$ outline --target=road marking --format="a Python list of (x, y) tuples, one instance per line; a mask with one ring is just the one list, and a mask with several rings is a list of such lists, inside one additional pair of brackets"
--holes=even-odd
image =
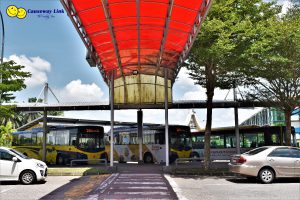
[(176, 194), (177, 194), (178, 199), (183, 200), (188, 200), (182, 193), (181, 189), (179, 187), (175, 181), (168, 175), (164, 175), (165, 177), (168, 181), (171, 186)]
[(120, 182), (116, 182), (113, 184), (131, 184), (131, 185), (135, 184), (139, 184), (146, 185), (146, 184), (153, 185), (166, 185), (166, 183), (162, 182), (122, 182), (118, 181)]
[(113, 192), (113, 194), (119, 194), (124, 195), (122, 194), (133, 195), (159, 195), (166, 196), (168, 195), (169, 197), (170, 193), (166, 192), (147, 192), (143, 191), (141, 192)]
[[(155, 189), (168, 190), (168, 189), (167, 187), (159, 186), (130, 186), (126, 187), (122, 187), (122, 189), (149, 189), (153, 190)], [(120, 187), (112, 187), (109, 189), (120, 189)]]
[(6, 189), (5, 189), (1, 191), (0, 190), (0, 194), (3, 193), (4, 193), (14, 188), (14, 187)]

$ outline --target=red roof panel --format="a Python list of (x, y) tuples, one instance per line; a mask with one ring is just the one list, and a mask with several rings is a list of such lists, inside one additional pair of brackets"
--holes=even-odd
[(163, 75), (163, 72), (158, 68), (163, 67), (171, 68), (174, 73), (170, 78), (174, 80), (176, 76), (175, 70), (185, 58), (187, 52), (196, 36), (194, 30), (198, 30), (201, 23), (198, 23), (199, 16), (204, 17), (208, 10), (210, 4), (210, 0), (143, 0), (138, 1), (134, 0), (61, 0), (72, 19), (77, 30), (80, 34), (85, 44), (90, 51), (92, 46), (100, 60), (99, 66), (103, 68), (105, 72), (103, 75), (106, 81), (108, 72), (113, 69), (117, 69), (117, 76), (127, 75), (131, 74), (130, 70), (137, 69), (142, 73), (148, 74)]

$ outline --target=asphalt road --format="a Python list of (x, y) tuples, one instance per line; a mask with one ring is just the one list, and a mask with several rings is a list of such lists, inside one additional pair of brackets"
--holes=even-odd
[[(102, 181), (105, 180), (105, 176), (86, 176), (82, 177), (66, 176), (49, 176), (46, 183), (40, 183), (32, 185), (23, 185), (17, 182), (2, 182), (0, 185), (0, 200), (33, 200), (42, 198), (47, 200), (70, 199), (95, 199), (93, 197), (105, 197), (108, 199), (111, 197), (120, 197), (120, 192), (130, 198), (148, 189), (152, 181), (156, 184), (163, 184), (162, 178), (153, 176), (151, 181), (148, 176), (152, 174), (142, 174), (143, 178), (131, 173), (123, 173), (116, 176), (116, 179), (110, 183), (105, 187), (97, 187), (104, 190), (103, 194), (99, 189), (99, 195), (95, 195), (95, 187), (102, 186)], [(171, 194), (168, 199), (173, 199), (188, 200), (300, 200), (300, 179), (283, 179), (277, 180), (272, 184), (262, 184), (254, 180), (248, 180), (244, 178), (226, 177), (201, 177), (197, 176), (177, 177), (165, 175), (170, 184), (177, 195)], [(144, 197), (150, 199), (149, 196), (157, 194), (159, 192), (164, 195), (162, 191), (154, 189), (149, 192)], [(168, 185), (155, 185), (158, 189), (167, 191)], [(145, 187), (140, 181), (147, 181), (149, 186)], [(126, 184), (123, 179), (132, 181)], [(138, 181), (137, 185), (132, 185), (134, 181)], [(129, 194), (131, 189), (134, 189), (133, 193)], [(142, 189), (142, 191), (134, 191), (137, 189)], [(140, 179), (138, 180), (130, 180), (132, 179)], [(152, 196), (151, 199), (156, 197)]]
[(0, 200), (34, 200), (39, 199), (49, 193), (50, 193), (58, 188), (71, 182), (75, 182), (79, 178), (75, 176), (48, 176), (46, 182), (42, 182), (31, 185), (24, 185), (18, 182), (1, 182), (0, 185)]
[(245, 178), (238, 178), (230, 177), (226, 178), (216, 177), (170, 177), (169, 175), (165, 175), (180, 200), (248, 200), (300, 200), (300, 179), (283, 179), (277, 180), (271, 184), (262, 184), (255, 180), (249, 180)]

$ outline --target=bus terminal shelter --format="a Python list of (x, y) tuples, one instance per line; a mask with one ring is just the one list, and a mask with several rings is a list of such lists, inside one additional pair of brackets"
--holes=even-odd
[[(177, 0), (60, 0), (87, 49), (87, 60), (91, 67), (96, 67), (109, 87), (110, 91), (111, 121), (110, 154), (110, 165), (113, 166), (113, 144), (114, 110), (114, 105), (154, 105), (162, 104), (165, 108), (165, 137), (169, 139), (168, 130), (168, 104), (172, 103), (172, 87), (183, 63), (189, 52), (211, 5), (211, 0), (191, 0), (187, 1)], [(142, 160), (142, 110), (138, 111), (138, 121), (140, 154), (139, 160)], [(169, 166), (169, 141), (166, 139), (166, 166)]]

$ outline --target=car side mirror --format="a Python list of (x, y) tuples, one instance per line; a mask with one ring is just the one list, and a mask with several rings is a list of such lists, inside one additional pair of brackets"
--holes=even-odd
[(15, 162), (19, 162), (19, 159), (17, 157), (13, 157), (12, 160)]

